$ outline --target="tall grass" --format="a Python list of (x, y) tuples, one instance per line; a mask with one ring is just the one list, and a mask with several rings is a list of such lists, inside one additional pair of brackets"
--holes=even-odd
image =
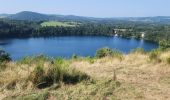
[(130, 52), (132, 53), (136, 53), (145, 54), (145, 50), (142, 48), (138, 48), (134, 49)]
[(2, 71), (7, 67), (6, 63), (2, 62), (0, 62), (0, 71)]
[(102, 49), (97, 50), (96, 55), (97, 58), (108, 57), (106, 56), (118, 58), (120, 59), (123, 59), (123, 55), (120, 51), (111, 49), (106, 47), (104, 48), (100, 48)]
[(52, 60), (48, 57), (44, 55), (38, 55), (40, 56), (35, 56), (29, 57), (31, 56), (24, 57), (24, 58), (17, 61), (18, 64), (26, 64), (31, 65), (33, 63), (37, 63), (35, 64), (40, 63), (38, 64), (43, 63), (47, 61), (48, 61)]
[(59, 58), (57, 58), (52, 65), (51, 63), (50, 65), (46, 70), (43, 64), (36, 67), (35, 68), (29, 77), (29, 79), (34, 85), (35, 86), (39, 88), (44, 88), (53, 84), (65, 83), (66, 84), (75, 84), (80, 82), (84, 80), (88, 80), (91, 78), (86, 74), (69, 67), (68, 63), (67, 65), (66, 63), (63, 59)]

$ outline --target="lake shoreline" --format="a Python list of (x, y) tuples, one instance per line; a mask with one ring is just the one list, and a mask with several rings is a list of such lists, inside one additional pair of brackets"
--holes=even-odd
[(128, 54), (132, 49), (139, 48), (144, 48), (144, 50), (149, 51), (153, 49), (158, 48), (158, 44), (151, 42), (146, 41), (144, 40), (140, 40), (133, 38), (129, 39), (125, 38), (112, 36), (113, 37), (97, 36), (66, 36), (62, 37), (42, 38), (36, 38), (12, 39), (8, 39), (0, 40), (0, 48), (1, 48), (8, 52), (12, 57), (14, 59), (22, 58), (26, 56), (39, 55), (41, 54), (53, 57), (63, 57), (70, 58), (73, 54), (77, 54), (79, 56), (84, 56), (82, 57), (90, 56), (94, 56), (96, 51), (101, 48), (106, 47), (107, 47), (118, 50), (126, 54)]

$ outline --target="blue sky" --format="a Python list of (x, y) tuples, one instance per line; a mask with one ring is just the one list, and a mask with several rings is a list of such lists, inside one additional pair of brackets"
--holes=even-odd
[(31, 11), (43, 13), (52, 14), (75, 15), (83, 16), (100, 17), (131, 17), (150, 16), (170, 16), (170, 0), (0, 0), (0, 13), (16, 13), (22, 11)]

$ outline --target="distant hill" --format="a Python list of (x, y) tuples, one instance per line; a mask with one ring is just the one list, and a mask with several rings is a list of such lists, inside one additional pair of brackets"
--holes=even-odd
[(5, 18), (11, 15), (9, 14), (0, 14), (0, 18)]
[(54, 21), (58, 20), (56, 21), (104, 21), (102, 22), (107, 21), (107, 22), (114, 21), (127, 21), (138, 22), (153, 23), (157, 23), (170, 24), (170, 16), (164, 16), (148, 17), (124, 17), (102, 18), (87, 17), (71, 15), (62, 15), (50, 14), (52, 15), (37, 13), (38, 12), (24, 11), (22, 12), (21, 12), (14, 14), (0, 14), (0, 18), (7, 18), (16, 20), (20, 20), (37, 21), (43, 21), (45, 20)]
[(156, 23), (165, 23), (163, 24), (167, 23), (170, 24), (170, 16), (156, 16), (152, 17), (133, 17), (129, 18), (131, 17), (123, 19), (126, 20), (136, 22), (143, 22)]
[(8, 18), (18, 20), (25, 20), (34, 21), (45, 20), (49, 20), (49, 16), (47, 15), (34, 12), (26, 11), (22, 11), (24, 12), (21, 12), (14, 14), (10, 16), (8, 16)]
[(28, 11), (24, 11), (22, 12), (18, 12), (20, 13), (13, 14), (9, 16), (6, 16), (6, 18), (17, 20), (21, 20), (36, 21), (41, 21), (48, 20), (52, 21), (57, 20), (61, 21), (62, 20), (67, 20), (78, 21), (82, 20), (80, 21), (85, 20), (89, 20), (92, 18), (88, 17), (90, 18), (86, 17), (77, 16), (71, 15), (54, 15), (54, 14), (52, 15), (44, 14), (33, 12)]

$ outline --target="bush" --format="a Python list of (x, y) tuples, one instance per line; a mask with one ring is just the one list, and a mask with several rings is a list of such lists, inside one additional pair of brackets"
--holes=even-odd
[(122, 59), (123, 57), (122, 53), (120, 51), (109, 49), (111, 48), (102, 48), (98, 50), (97, 49), (96, 56), (96, 57), (100, 58), (108, 56), (112, 57), (116, 57)]
[(35, 67), (35, 68), (31, 74), (31, 76), (29, 77), (32, 82), (35, 86), (37, 86), (45, 82), (46, 82), (45, 73), (44, 69), (42, 68), (44, 67), (39, 66)]
[(93, 64), (95, 62), (95, 58), (89, 56), (89, 57), (84, 58), (91, 64)]
[(102, 48), (98, 50), (97, 49), (96, 56), (96, 57), (100, 58), (104, 57), (113, 55), (112, 54), (112, 49), (108, 48)]
[(79, 57), (75, 54), (73, 54), (72, 57), (72, 59), (77, 59)]
[(47, 74), (47, 78), (48, 82), (58, 83), (61, 82), (68, 84), (74, 84), (82, 81), (85, 80), (89, 79), (89, 76), (84, 73), (81, 72), (74, 69), (69, 68), (69, 67), (54, 66), (48, 70)]
[(3, 50), (0, 50), (0, 62), (10, 61), (11, 60), (10, 55)]
[(165, 49), (170, 48), (170, 41), (167, 40), (163, 40), (159, 42), (159, 45), (161, 49)]
[(44, 67), (42, 67), (38, 66), (34, 69), (29, 78), (30, 80), (34, 85), (35, 86), (39, 88), (44, 88), (57, 83), (57, 84), (62, 82), (66, 84), (74, 84), (80, 82), (84, 80), (86, 80), (90, 79), (90, 77), (84, 73), (81, 72), (74, 69), (69, 68), (69, 66), (62, 60), (64, 59), (55, 59), (57, 60), (53, 63), (55, 64), (51, 64), (51, 68), (50, 66), (45, 72)]
[(62, 58), (56, 58), (54, 64), (57, 65), (62, 65), (64, 63), (64, 59)]
[(161, 61), (160, 57), (159, 59), (160, 53), (160, 51), (156, 49), (157, 50), (153, 50), (149, 53), (149, 57), (150, 61), (162, 62)]
[(167, 63), (170, 64), (170, 57), (167, 58)]
[(61, 67), (57, 67), (60, 65), (56, 66), (52, 66), (52, 67), (48, 69), (47, 74), (47, 78), (48, 82), (57, 83), (63, 80), (63, 77), (64, 71)]

